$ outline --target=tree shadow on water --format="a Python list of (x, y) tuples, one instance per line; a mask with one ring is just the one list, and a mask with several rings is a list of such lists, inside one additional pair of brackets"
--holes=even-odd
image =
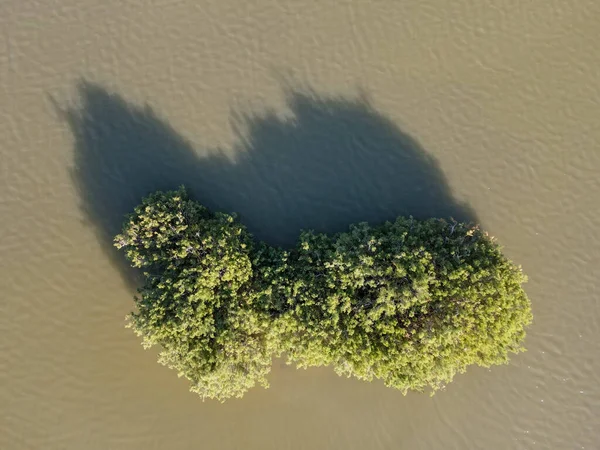
[(468, 206), (455, 200), (437, 161), (392, 122), (374, 109), (364, 98), (324, 97), (311, 90), (287, 90), (287, 104), (293, 116), (285, 120), (271, 111), (258, 114), (238, 114), (232, 119), (238, 137), (233, 160), (219, 147), (196, 152), (192, 145), (149, 107), (136, 105), (96, 84), (82, 81), (78, 87), (81, 104), (60, 109), (75, 138), (73, 178), (81, 198), (81, 206), (111, 258), (130, 282), (135, 282), (124, 258), (112, 245), (112, 237), (120, 231), (123, 219), (144, 196), (154, 191), (186, 186), (191, 196), (212, 209), (238, 213), (242, 221), (256, 237), (275, 245), (291, 246), (302, 229), (330, 232), (346, 230), (350, 223), (365, 221), (376, 224), (400, 215), (412, 215), (418, 218), (453, 217), (458, 220), (476, 222), (476, 216)]

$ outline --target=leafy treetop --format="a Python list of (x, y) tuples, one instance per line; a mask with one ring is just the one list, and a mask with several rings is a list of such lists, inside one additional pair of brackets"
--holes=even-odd
[(374, 227), (364, 223), (351, 226), (349, 231), (331, 236), (303, 231), (295, 248), (288, 251), (255, 241), (233, 215), (213, 213), (190, 199), (183, 188), (173, 192), (158, 192), (145, 198), (128, 218), (115, 240), (133, 266), (144, 269), (144, 284), (136, 298), (137, 312), (131, 313), (129, 323), (146, 347), (161, 346), (160, 361), (191, 381), (191, 390), (206, 398), (224, 399), (241, 396), (255, 384), (266, 386), (273, 356), (285, 356), (288, 362), (303, 367), (329, 365), (339, 374), (366, 380), (381, 379), (388, 386), (402, 390), (438, 390), (473, 363), (485, 367), (508, 362), (508, 354), (521, 352), (525, 329), (532, 319), (529, 301), (521, 286), (526, 280), (520, 268), (507, 260), (495, 240), (476, 226), (440, 219), (418, 220), (408, 216)]

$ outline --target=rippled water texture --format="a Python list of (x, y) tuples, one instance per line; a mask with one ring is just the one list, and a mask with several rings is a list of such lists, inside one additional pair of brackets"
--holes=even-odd
[[(600, 46), (600, 4), (592, 0), (510, 2), (376, 1), (371, 2), (175, 1), (4, 0), (0, 5), (0, 337), (0, 449), (482, 449), (600, 449), (599, 337), (600, 219)], [(335, 232), (356, 221), (378, 222), (403, 214), (452, 217), (479, 222), (505, 245), (505, 250), (531, 277), (526, 289), (533, 302), (534, 320), (526, 342), (528, 351), (501, 368), (471, 370), (434, 397), (413, 393), (406, 396), (380, 385), (339, 378), (327, 369), (297, 370), (275, 363), (269, 390), (254, 389), (244, 399), (223, 404), (200, 401), (173, 372), (157, 364), (155, 351), (143, 351), (136, 337), (123, 326), (137, 279), (109, 243), (123, 217), (146, 192), (186, 184), (195, 198), (214, 209), (237, 212), (257, 238), (288, 246), (302, 227)]]

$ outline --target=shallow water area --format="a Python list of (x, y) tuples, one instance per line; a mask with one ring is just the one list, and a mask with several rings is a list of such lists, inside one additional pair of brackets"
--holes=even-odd
[[(600, 221), (600, 92), (599, 3), (591, 0), (476, 3), (463, 1), (277, 2), (268, 0), (230, 1), (3, 0), (0, 4), (0, 281), (0, 449), (92, 449), (454, 449), (596, 449), (600, 410), (599, 311), (600, 239), (595, 232)], [(525, 343), (528, 350), (505, 366), (467, 371), (434, 397), (412, 393), (404, 396), (381, 385), (340, 378), (328, 369), (296, 370), (276, 361), (269, 390), (255, 389), (240, 401), (202, 403), (174, 373), (156, 363), (156, 352), (144, 351), (123, 320), (131, 308), (136, 277), (109, 243), (124, 215), (149, 191), (187, 185), (194, 197), (213, 209), (236, 212), (258, 238), (288, 246), (302, 227), (335, 232), (356, 221), (379, 222), (405, 213), (421, 217), (439, 216), (478, 221), (504, 245), (506, 254), (525, 269), (535, 319)]]

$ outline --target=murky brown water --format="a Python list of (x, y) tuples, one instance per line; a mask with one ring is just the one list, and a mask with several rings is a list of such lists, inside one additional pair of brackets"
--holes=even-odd
[[(600, 449), (600, 301), (597, 281), (600, 277), (600, 46), (600, 3), (593, 0), (469, 1), (229, 1), (5, 0), (0, 3), (0, 293), (0, 449), (532, 449)], [(270, 390), (252, 390), (244, 399), (221, 404), (200, 401), (122, 326), (131, 304), (132, 277), (107, 243), (124, 213), (149, 190), (187, 184), (197, 198), (214, 208), (238, 212), (256, 235), (273, 243), (288, 244), (302, 227), (336, 231), (357, 220), (379, 221), (400, 214), (447, 215), (478, 220), (505, 245), (506, 252), (527, 270), (535, 318), (526, 343), (529, 351), (502, 368), (471, 370), (438, 395), (401, 394), (379, 385), (338, 378), (327, 369), (298, 371), (275, 364)]]

